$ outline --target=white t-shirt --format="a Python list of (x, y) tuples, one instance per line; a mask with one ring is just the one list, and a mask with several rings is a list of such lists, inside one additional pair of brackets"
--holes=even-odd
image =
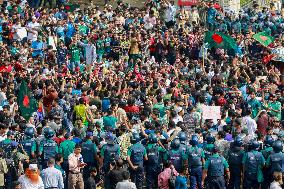
[(40, 25), (39, 23), (35, 22), (36, 23), (30, 22), (29, 24), (28, 22), (27, 29), (32, 30), (35, 32), (33, 33), (29, 31), (28, 30), (28, 34), (27, 39), (30, 40), (35, 41), (37, 40), (38, 32), (36, 29), (39, 29)]

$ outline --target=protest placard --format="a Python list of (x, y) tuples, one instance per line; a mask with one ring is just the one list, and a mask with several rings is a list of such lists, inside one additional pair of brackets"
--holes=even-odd
[(202, 109), (203, 119), (221, 119), (221, 113), (220, 106), (203, 106)]

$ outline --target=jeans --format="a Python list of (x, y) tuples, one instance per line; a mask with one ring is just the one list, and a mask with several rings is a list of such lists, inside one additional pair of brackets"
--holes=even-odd
[(244, 177), (243, 188), (246, 189), (258, 189), (260, 185), (260, 183), (255, 179), (257, 178), (248, 178), (248, 176), (246, 176)]
[(209, 177), (208, 180), (208, 187), (206, 188), (211, 189), (226, 189), (226, 186), (224, 176), (219, 176), (221, 177)]
[(137, 169), (135, 170), (130, 169), (130, 173), (132, 182), (134, 182), (136, 185), (137, 189), (142, 189), (143, 187), (144, 174), (143, 165), (139, 165)]
[(195, 167), (191, 168), (190, 173), (190, 189), (194, 189), (199, 188), (197, 189), (202, 189), (202, 166), (198, 167)]
[(158, 176), (160, 172), (160, 168), (156, 165), (147, 165), (146, 168), (146, 188), (149, 189), (153, 189), (157, 188), (158, 184), (157, 182), (158, 180)]
[(241, 169), (238, 167), (231, 166), (230, 169), (230, 175), (231, 173), (229, 187), (227, 188), (232, 189), (240, 189), (241, 183)]

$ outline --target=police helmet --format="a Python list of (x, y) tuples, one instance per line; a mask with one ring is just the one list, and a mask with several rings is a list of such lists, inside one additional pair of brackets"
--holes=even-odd
[(213, 154), (214, 153), (218, 153), (220, 150), (221, 149), (217, 146), (215, 144), (213, 148), (212, 149)]
[(259, 142), (255, 139), (252, 139), (249, 143), (250, 150), (257, 150), (260, 146)]
[(234, 140), (234, 144), (233, 142), (234, 146), (239, 147), (241, 147), (243, 144), (243, 140), (241, 136), (236, 136)]
[(148, 137), (148, 138), (149, 143), (153, 143), (151, 144), (156, 143), (158, 142), (158, 140), (157, 135), (154, 133), (150, 133)]
[(47, 126), (44, 130), (44, 134), (45, 138), (52, 138), (54, 135), (55, 134), (52, 128), (48, 127)]
[(190, 142), (190, 144), (194, 146), (198, 145), (198, 136), (196, 135), (192, 135)]
[(34, 137), (35, 131), (33, 127), (27, 127), (24, 132), (24, 133), (27, 137), (32, 138)]
[(132, 136), (131, 141), (132, 143), (136, 143), (140, 141), (140, 137), (139, 133), (133, 133)]
[(114, 143), (115, 137), (113, 133), (111, 132), (107, 132), (105, 138), (107, 143), (110, 144)]
[(171, 148), (176, 149), (178, 149), (180, 146), (180, 139), (176, 138), (171, 142)]
[(206, 136), (206, 140), (208, 144), (213, 144), (215, 141), (215, 137), (210, 133)]
[(179, 135), (178, 136), (181, 142), (183, 142), (187, 140), (187, 136), (186, 136), (185, 132), (179, 132)]
[(273, 145), (273, 149), (275, 153), (277, 153), (283, 151), (283, 145), (282, 141), (278, 140), (274, 142)]
[(272, 146), (272, 145), (274, 141), (273, 137), (271, 135), (267, 135), (265, 138), (264, 143), (266, 146)]

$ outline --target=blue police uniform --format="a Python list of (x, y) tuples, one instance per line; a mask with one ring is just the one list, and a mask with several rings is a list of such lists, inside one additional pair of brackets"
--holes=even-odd
[(242, 164), (243, 164), (245, 169), (244, 172), (244, 180), (243, 187), (246, 188), (259, 188), (260, 183), (263, 182), (263, 176), (262, 169), (265, 164), (265, 160), (263, 156), (260, 152), (253, 150), (252, 151), (245, 153), (242, 160)]
[(103, 164), (103, 169), (104, 173), (107, 173), (109, 171), (110, 167), (110, 163), (111, 163), (116, 160), (119, 159), (120, 153), (120, 148), (118, 144), (105, 144), (102, 149), (101, 151), (101, 155), (104, 159)]
[(158, 146), (158, 144), (149, 144), (146, 146), (146, 150), (148, 159), (145, 163), (146, 175), (146, 183), (147, 189), (157, 188), (157, 186), (158, 176), (161, 170), (162, 154), (166, 150)]
[(203, 188), (202, 187), (202, 169), (203, 161), (205, 157), (204, 152), (202, 148), (198, 148), (197, 146), (192, 146), (194, 147), (189, 148), (186, 153), (188, 161), (188, 165), (190, 177), (190, 189), (196, 189), (196, 187), (199, 189)]
[(134, 166), (138, 166), (138, 168), (134, 170), (130, 169), (131, 178), (134, 183), (135, 183), (137, 188), (140, 189), (144, 188), (143, 187), (143, 183), (144, 175), (143, 176), (144, 170), (143, 164), (144, 160), (144, 156), (146, 155), (146, 150), (144, 146), (140, 143), (136, 143), (129, 147), (127, 154), (131, 161)]
[(9, 153), (7, 152), (11, 152), (12, 148), (11, 141), (12, 143), (12, 140), (8, 138), (6, 139), (2, 141), (1, 140), (0, 147), (5, 151), (3, 152)]
[(83, 171), (84, 173), (84, 178), (88, 178), (90, 173), (90, 168), (95, 167), (97, 167), (97, 163), (95, 159), (95, 157), (97, 153), (97, 148), (95, 144), (89, 139), (87, 141), (82, 143), (82, 147), (81, 154), (84, 160), (84, 161), (88, 166), (85, 167)]
[(183, 160), (187, 159), (185, 158), (185, 154), (179, 147), (176, 151), (176, 149), (170, 149), (168, 152), (167, 156), (167, 160), (169, 160), (174, 166), (177, 172), (180, 172), (182, 169), (183, 164)]
[(244, 152), (243, 148), (235, 146), (231, 146), (231, 147), (228, 153), (228, 161), (230, 173), (231, 174), (230, 179), (229, 188), (231, 188), (240, 189), (241, 185), (241, 174), (242, 164), (242, 160), (244, 153)]
[(209, 157), (209, 158), (205, 163), (204, 169), (207, 170), (207, 174), (208, 188), (218, 188), (222, 189), (226, 188), (226, 186), (224, 176), (224, 170), (228, 168), (229, 167), (227, 162), (224, 157), (220, 156), (217, 154), (213, 154), (213, 155)]
[(22, 145), (24, 150), (31, 159), (32, 152), (33, 154), (36, 150), (36, 142), (34, 138), (28, 138), (26, 139), (22, 141), (21, 140), (21, 145)]
[(41, 154), (42, 152), (42, 165), (43, 169), (47, 167), (47, 162), (49, 158), (54, 157), (56, 156), (54, 155), (56, 155), (58, 151), (58, 147), (56, 142), (51, 139), (43, 139), (40, 144), (39, 151)]
[(271, 154), (268, 158), (266, 163), (268, 168), (269, 168), (268, 175), (269, 173), (269, 181), (273, 182), (273, 173), (276, 172), (282, 172), (282, 175), (284, 175), (284, 154), (283, 152), (279, 152), (277, 153)]
[[(271, 179), (270, 178), (269, 169), (266, 167), (264, 167), (263, 170), (263, 174), (264, 180), (261, 186), (262, 189), (264, 189), (269, 188)], [(261, 151), (261, 152), (265, 160), (267, 161), (268, 157), (272, 154), (274, 153), (273, 148), (271, 146), (267, 146), (262, 150)]]

